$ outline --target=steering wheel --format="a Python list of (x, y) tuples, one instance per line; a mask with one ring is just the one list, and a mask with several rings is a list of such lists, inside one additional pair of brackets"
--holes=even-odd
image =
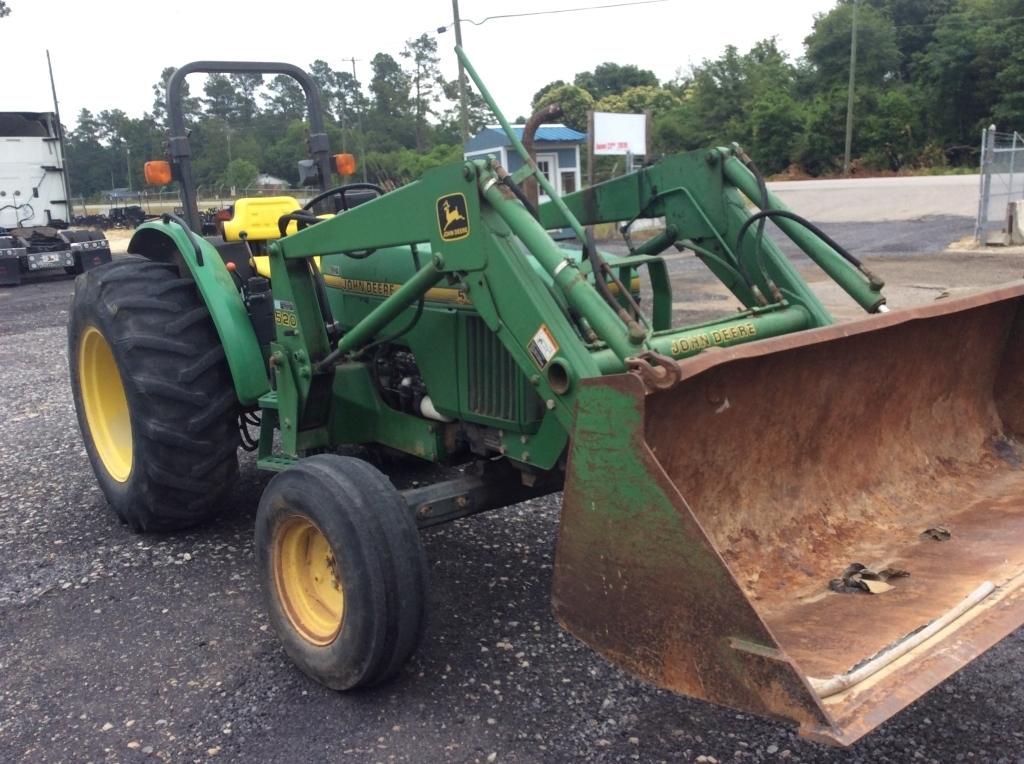
[(376, 192), (379, 197), (385, 193), (383, 188), (376, 184), (359, 182), (361, 183), (352, 183), (332, 188), (322, 192), (309, 200), (302, 208), (305, 211), (310, 211), (320, 202), (333, 196), (339, 197), (342, 211), (347, 211), (349, 208), (347, 200), (347, 194), (352, 191), (368, 190)]

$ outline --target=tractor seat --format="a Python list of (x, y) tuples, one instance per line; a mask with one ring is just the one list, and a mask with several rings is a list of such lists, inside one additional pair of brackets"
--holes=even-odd
[[(251, 197), (238, 199), (235, 203), (233, 218), (223, 223), (224, 239), (227, 242), (243, 241), (243, 232), (245, 241), (266, 241), (280, 238), (279, 220), (281, 216), (301, 209), (299, 202), (292, 196), (276, 196), (274, 197)], [(269, 258), (265, 255), (254, 255), (252, 259), (256, 274), (270, 279)], [(297, 231), (297, 222), (293, 220), (289, 222), (285, 233), (292, 234)], [(314, 258), (319, 268), (320, 257)], [(329, 215), (320, 215), (321, 218), (333, 217)]]
[[(278, 223), (281, 216), (298, 210), (302, 207), (293, 196), (243, 198), (235, 201), (233, 218), (223, 223), (224, 237), (225, 241), (239, 241), (243, 239), (254, 241), (272, 240), (280, 238)], [(292, 221), (288, 223), (287, 234), (294, 233), (297, 229), (297, 223)]]

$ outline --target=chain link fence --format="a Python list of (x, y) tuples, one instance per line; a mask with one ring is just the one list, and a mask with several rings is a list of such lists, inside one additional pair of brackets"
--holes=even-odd
[[(147, 190), (113, 194), (106, 192), (89, 197), (77, 196), (72, 199), (72, 217), (95, 215), (109, 215), (113, 209), (137, 204), (148, 215), (157, 215), (167, 212), (173, 212), (181, 207), (179, 192), (175, 190), (158, 192)], [(318, 190), (307, 187), (269, 187), (253, 185), (249, 187), (232, 189), (225, 185), (199, 185), (197, 189), (200, 209), (216, 209), (233, 205), (237, 198), (245, 197), (286, 195), (295, 197), (302, 205)]]
[(1000, 244), (1009, 243), (1009, 227), (1010, 214), (1008, 208), (1011, 202), (1024, 200), (1024, 138), (1017, 132), (998, 132), (994, 125), (982, 130), (979, 203), (975, 231), (975, 239), (982, 244), (996, 243)]

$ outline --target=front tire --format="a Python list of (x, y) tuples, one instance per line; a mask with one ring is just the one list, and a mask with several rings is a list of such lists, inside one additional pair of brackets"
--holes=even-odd
[(190, 278), (181, 278), (175, 267), (136, 257), (124, 257), (78, 276), (68, 326), (70, 377), (76, 411), (86, 449), (101, 488), (115, 513), (136, 531), (170, 531), (195, 525), (212, 517), (237, 478), (238, 406), (223, 350), (208, 311)]
[(288, 655), (306, 674), (332, 689), (347, 690), (382, 682), (396, 675), (417, 646), (422, 630), (426, 592), (426, 563), (416, 524), (404, 500), (385, 476), (362, 460), (330, 454), (308, 457), (273, 478), (263, 493), (256, 518), (255, 547), (260, 580), (270, 619)]

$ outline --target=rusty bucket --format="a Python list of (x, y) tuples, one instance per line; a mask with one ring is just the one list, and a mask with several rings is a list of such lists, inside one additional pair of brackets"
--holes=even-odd
[(657, 686), (735, 708), (795, 722), (807, 737), (842, 745), (854, 742), (1024, 623), (1024, 344), (1024, 283), (972, 296), (726, 349), (713, 349), (680, 364), (683, 380), (671, 390), (652, 391), (633, 373), (589, 380), (580, 393), (558, 543), (553, 598), (556, 615), (566, 628), (611, 661)]

